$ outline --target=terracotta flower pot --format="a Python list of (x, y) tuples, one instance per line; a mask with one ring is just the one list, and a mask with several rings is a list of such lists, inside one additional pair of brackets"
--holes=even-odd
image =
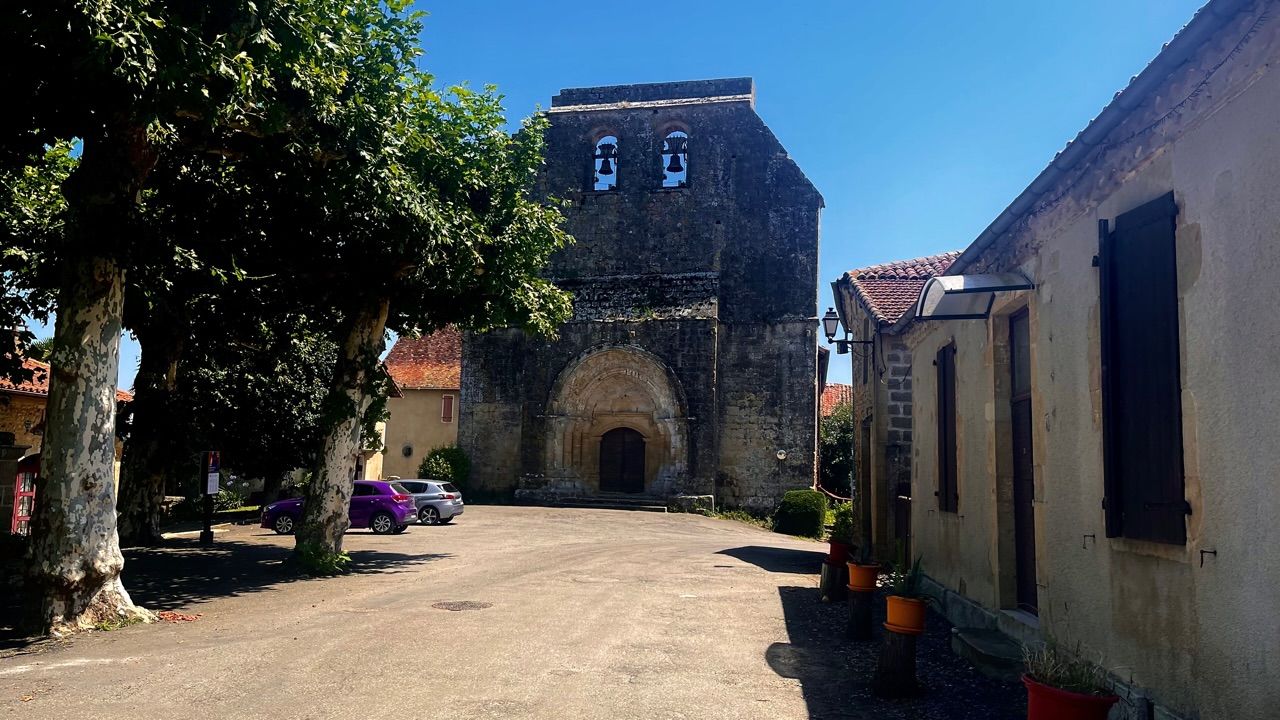
[(830, 565), (835, 566), (846, 564), (848, 556), (849, 544), (833, 540), (829, 540), (829, 553), (825, 562)]
[(1024, 673), (1022, 680), (1028, 690), (1028, 720), (1106, 720), (1110, 709), (1120, 698), (1115, 695), (1089, 695), (1064, 690), (1042, 683)]
[(877, 584), (877, 579), (880, 569), (879, 565), (873, 564), (864, 565), (854, 562), (848, 562), (849, 578), (849, 589), (855, 591), (875, 591)]
[(885, 626), (892, 631), (907, 634), (922, 634), (924, 629), (927, 604), (922, 600), (891, 595), (887, 599), (887, 616)]

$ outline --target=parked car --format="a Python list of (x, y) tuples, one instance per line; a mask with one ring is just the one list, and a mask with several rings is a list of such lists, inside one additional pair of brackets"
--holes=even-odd
[[(401, 533), (417, 518), (418, 513), (413, 496), (399, 483), (380, 481), (363, 480), (356, 482), (348, 509), (351, 528), (369, 528), (376, 534)], [(303, 498), (293, 498), (272, 503), (263, 508), (260, 527), (273, 529), (277, 534), (292, 534), (296, 525), (302, 516)]]
[(419, 521), (423, 524), (431, 525), (448, 523), (465, 510), (461, 491), (451, 483), (432, 480), (412, 479), (402, 479), (397, 482), (413, 495), (416, 504)]

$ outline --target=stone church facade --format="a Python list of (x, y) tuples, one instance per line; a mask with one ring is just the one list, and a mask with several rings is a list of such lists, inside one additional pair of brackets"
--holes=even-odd
[(555, 340), (533, 339), (514, 329), (464, 336), (459, 443), (473, 459), (472, 484), (478, 489), (541, 502), (614, 494), (664, 500), (683, 495), (714, 495), (717, 505), (770, 509), (787, 489), (811, 486), (816, 464), (817, 343), (816, 300), (820, 195), (754, 111), (754, 85), (748, 78), (562, 90), (551, 102), (546, 165), (539, 191), (567, 201), (567, 229), (577, 241), (554, 257), (547, 274), (574, 295), (574, 314)]

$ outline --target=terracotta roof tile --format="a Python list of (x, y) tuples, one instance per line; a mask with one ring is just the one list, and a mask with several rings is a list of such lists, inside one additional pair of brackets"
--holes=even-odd
[(960, 254), (957, 250), (930, 256), (881, 264), (847, 271), (840, 281), (851, 285), (859, 301), (868, 308), (878, 323), (893, 324), (915, 303), (926, 281), (930, 278), (944, 273)]
[(823, 390), (820, 400), (820, 413), (822, 417), (828, 417), (839, 405), (852, 404), (853, 392), (853, 385), (836, 383), (827, 383)]
[(450, 327), (420, 338), (399, 338), (384, 361), (388, 371), (397, 385), (402, 389), (458, 389), (460, 385), (461, 363), (461, 332), (456, 328)]
[[(14, 383), (6, 377), (0, 377), (0, 392), (12, 392), (30, 395), (47, 396), (49, 392), (50, 370), (50, 364), (28, 358), (23, 361), (23, 368), (33, 371), (32, 379), (19, 383)], [(132, 402), (133, 394), (128, 391), (116, 389), (116, 400), (124, 402)]]

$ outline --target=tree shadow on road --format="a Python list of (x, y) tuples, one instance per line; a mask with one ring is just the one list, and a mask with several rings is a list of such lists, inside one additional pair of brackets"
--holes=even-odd
[[(324, 582), (326, 578), (312, 578), (288, 563), (293, 548), (273, 544), (236, 541), (220, 541), (212, 546), (201, 546), (196, 540), (170, 540), (164, 545), (152, 548), (133, 548), (125, 550), (124, 584), (136, 604), (155, 611), (174, 610), (217, 598), (232, 597), (269, 590), (293, 582)], [(416, 554), (364, 549), (347, 551), (353, 560), (347, 575), (400, 573), (422, 564), (448, 557), (444, 554)], [(24, 599), (20, 590), (6, 593), (0, 603), (0, 651), (23, 648), (41, 639), (22, 636), (17, 626)]]
[(791, 573), (811, 575), (815, 574), (826, 554), (822, 552), (763, 546), (744, 546), (720, 551), (716, 554), (724, 554), (755, 565), (769, 572)]

